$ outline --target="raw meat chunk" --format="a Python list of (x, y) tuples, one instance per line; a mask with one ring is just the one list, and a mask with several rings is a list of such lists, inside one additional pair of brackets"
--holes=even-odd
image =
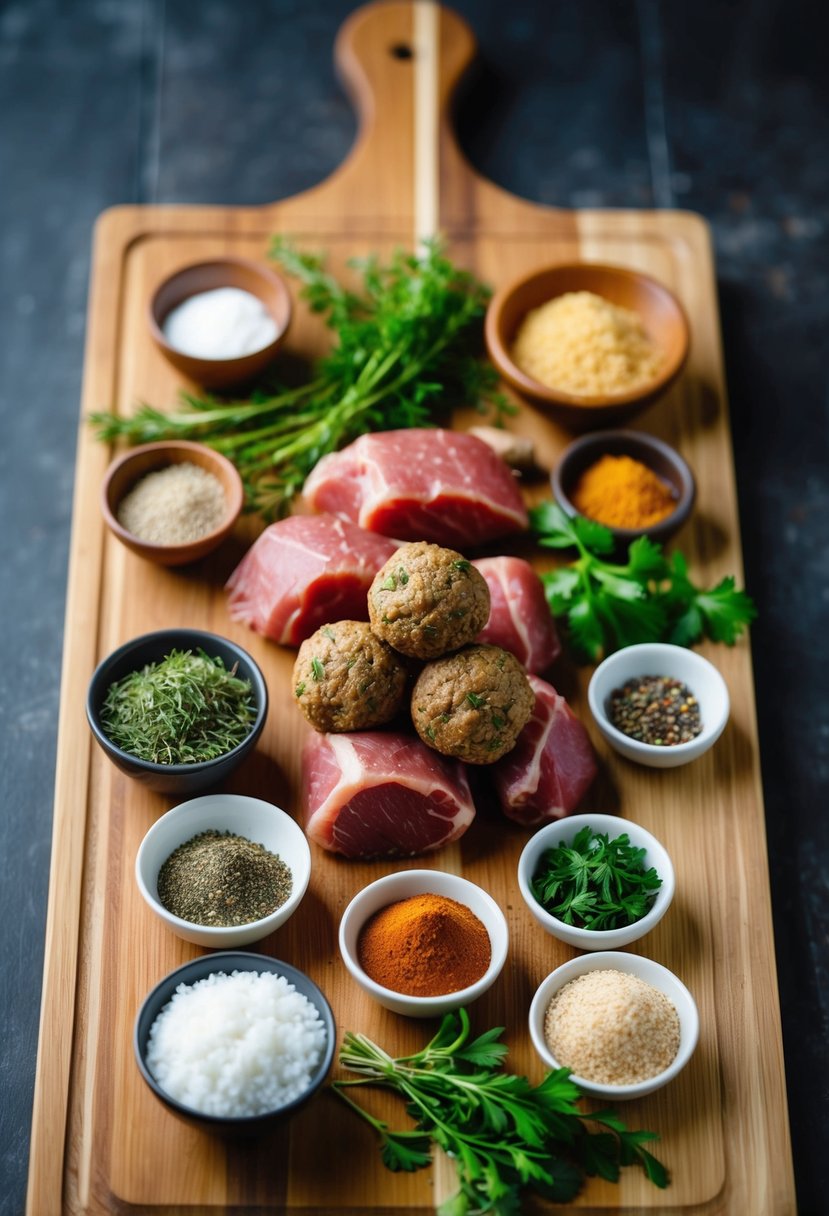
[(489, 588), (491, 604), (488, 622), (477, 638), (478, 642), (496, 645), (511, 652), (530, 672), (539, 674), (545, 671), (559, 655), (561, 647), (540, 578), (527, 561), (512, 555), (475, 560), (473, 564), (483, 576)]
[(375, 574), (395, 550), (394, 544), (349, 522), (324, 514), (316, 516), (292, 516), (269, 526), (256, 541), (228, 580), (230, 616), (280, 644), (297, 646), (323, 624), (343, 619), (368, 620), (367, 592)]
[(329, 511), (349, 519), (374, 532), (404, 540), (423, 540), (462, 549), (526, 529), (529, 521), (513, 474), (486, 444), (474, 436), (444, 429), (414, 429), (363, 435), (344, 449), (322, 458), (307, 480), (302, 493), (315, 511)]
[(301, 803), (307, 836), (329, 851), (360, 859), (382, 856), (409, 856), (435, 850), (459, 838), (471, 824), (475, 811), (463, 766), (437, 754), (412, 736), (398, 732), (356, 732), (344, 734), (310, 734), (303, 752)]
[(506, 816), (526, 826), (535, 826), (573, 813), (597, 774), (595, 755), (585, 728), (554, 688), (536, 676), (530, 675), (529, 680), (537, 699), (532, 717), (522, 732), (514, 749), (491, 768), (492, 777), (501, 806)]

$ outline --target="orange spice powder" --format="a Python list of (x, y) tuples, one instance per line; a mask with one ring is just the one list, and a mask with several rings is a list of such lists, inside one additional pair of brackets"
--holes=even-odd
[(572, 501), (579, 513), (609, 527), (636, 529), (648, 527), (660, 522), (675, 510), (676, 500), (669, 485), (644, 464), (626, 455), (619, 456), (605, 455), (585, 471), (580, 478), (572, 495)]
[(374, 914), (365, 924), (358, 939), (358, 958), (363, 969), (372, 980), (386, 988), (407, 995), (427, 997), (454, 992), (473, 984), (486, 972), (491, 960), (491, 944), (487, 929), (478, 917), (464, 904), (440, 895), (427, 893), (393, 903)]

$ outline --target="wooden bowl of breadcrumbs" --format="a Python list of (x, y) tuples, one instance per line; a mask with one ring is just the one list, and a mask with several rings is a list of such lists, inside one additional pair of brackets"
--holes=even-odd
[(587, 430), (624, 422), (666, 393), (681, 373), (689, 352), (690, 332), (685, 312), (673, 292), (650, 276), (628, 268), (596, 263), (583, 262), (548, 266), (525, 273), (499, 290), (490, 302), (484, 323), (488, 353), (504, 380), (521, 395), (534, 402), (571, 430)]

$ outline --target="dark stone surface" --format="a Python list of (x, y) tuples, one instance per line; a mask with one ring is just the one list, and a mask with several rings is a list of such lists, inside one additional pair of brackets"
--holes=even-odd
[[(583, 0), (579, 5), (465, 0), (455, 6), (474, 23), (484, 63), (459, 110), (461, 139), (474, 164), (503, 186), (538, 201), (573, 206), (683, 206), (700, 211), (713, 223), (748, 583), (761, 606), (754, 647), (782, 1012), (800, 1213), (821, 1216), (829, 1209), (829, 1164), (825, 1150), (829, 1101), (829, 907), (829, 821), (824, 808), (829, 757), (827, 605), (829, 601), (826, 336), (829, 317), (829, 78), (826, 73), (827, 9), (803, 0), (701, 0), (660, 5), (657, 0)], [(339, 164), (354, 135), (354, 121), (331, 68), (331, 45), (350, 1), (208, 0), (198, 6), (183, 0), (9, 0), (0, 7), (0, 282), (0, 331), (3, 337), (0, 554), (5, 628), (1, 636), (0, 757), (5, 827), (0, 855), (0, 975), (0, 1214), (15, 1216), (23, 1209), (42, 964), (64, 599), (91, 226), (104, 206), (129, 201), (261, 203), (313, 185)]]

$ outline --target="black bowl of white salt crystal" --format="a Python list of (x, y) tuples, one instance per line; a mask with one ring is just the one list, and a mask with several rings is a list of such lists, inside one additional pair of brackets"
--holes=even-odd
[(211, 633), (193, 629), (168, 629), (140, 636), (120, 646), (98, 665), (89, 684), (86, 703), (88, 723), (99, 745), (120, 770), (155, 791), (175, 795), (189, 795), (220, 784), (252, 752), (265, 724), (268, 708), (268, 693), (264, 676), (252, 657), (236, 643)]
[(134, 1051), (140, 1072), (153, 1093), (174, 1115), (207, 1131), (225, 1135), (248, 1136), (265, 1132), (275, 1123), (292, 1114), (320, 1088), (330, 1068), (337, 1036), (333, 1013), (321, 989), (302, 971), (273, 957), (240, 951), (226, 951), (199, 957), (169, 973), (144, 999), (134, 1027)]

